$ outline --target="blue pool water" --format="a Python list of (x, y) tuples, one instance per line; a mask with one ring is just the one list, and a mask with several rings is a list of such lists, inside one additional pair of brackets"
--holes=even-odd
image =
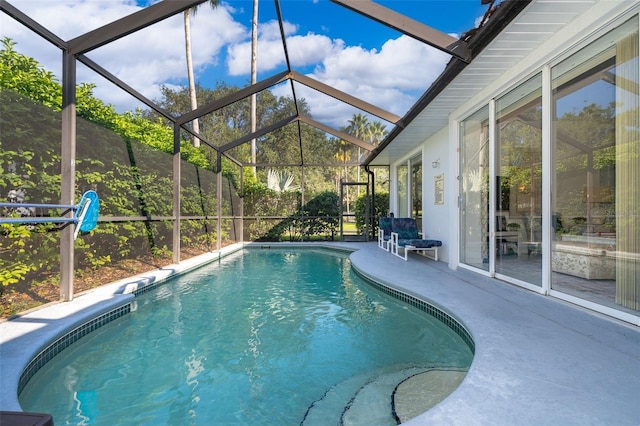
[(325, 250), (247, 250), (191, 272), (136, 297), (136, 310), (102, 327), (61, 352), (34, 375), (19, 396), (24, 411), (52, 413), (56, 425), (270, 425), (337, 424), (358, 390), (390, 372), (406, 371), (406, 377), (420, 369), (438, 367), (468, 369), (473, 355), (470, 349), (457, 334), (434, 318), (373, 288), (353, 272), (346, 256)]

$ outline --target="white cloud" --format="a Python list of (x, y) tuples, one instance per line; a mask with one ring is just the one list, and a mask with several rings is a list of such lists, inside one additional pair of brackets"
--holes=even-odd
[[(146, 96), (153, 99), (158, 97), (160, 85), (185, 81), (187, 74), (185, 54), (183, 15), (180, 14), (159, 23), (154, 26), (130, 35), (101, 48), (88, 56), (96, 55), (96, 61)], [(230, 11), (224, 5), (213, 10), (209, 8), (199, 9), (196, 15), (191, 17), (192, 56), (197, 81), (207, 67), (216, 65), (221, 51), (228, 43), (246, 37), (245, 28), (233, 21)]]
[[(259, 38), (269, 40), (280, 40), (280, 26), (276, 20), (272, 20), (264, 23), (259, 23), (258, 30)], [(286, 36), (292, 35), (298, 30), (298, 26), (292, 23), (287, 21), (283, 21), (283, 30)]]
[(294, 36), (287, 39), (287, 45), (292, 66), (305, 66), (312, 65), (325, 60), (325, 58), (333, 56), (344, 48), (344, 44), (342, 40), (332, 40), (325, 36), (312, 34), (308, 34), (305, 36)]
[[(158, 23), (153, 26), (134, 33), (87, 53), (87, 56), (148, 98), (156, 99), (160, 92), (160, 86), (186, 80), (186, 69), (183, 14), (179, 14)], [(125, 1), (38, 1), (14, 1), (14, 5), (64, 40), (69, 40), (114, 20), (140, 10), (133, 2)], [(222, 3), (218, 8), (201, 7), (191, 19), (192, 51), (196, 76), (206, 68), (217, 63), (222, 48), (246, 37), (246, 28), (233, 20), (233, 9)], [(60, 64), (60, 52), (2, 13), (2, 33), (17, 42), (16, 50), (33, 57), (59, 77), (61, 73)], [(93, 93), (107, 102), (115, 105), (121, 109), (129, 109), (129, 104), (139, 106), (135, 100), (117, 90), (86, 68), (78, 66), (78, 81), (99, 84)], [(81, 16), (83, 19), (68, 19), (69, 16)]]
[[(13, 0), (12, 4), (33, 19), (58, 36), (65, 40), (69, 40), (108, 23), (140, 10), (140, 7), (135, 5), (135, 1), (119, 0), (108, 1), (74, 0)], [(3, 24), (3, 33), (6, 31)]]
[[(344, 92), (401, 116), (412, 106), (416, 99), (411, 93), (423, 92), (441, 72), (449, 59), (448, 55), (406, 36), (401, 36), (385, 43), (379, 51), (375, 49), (368, 50), (358, 46), (343, 47), (341, 43), (334, 43), (335, 49), (331, 49), (314, 71), (309, 76)], [(336, 127), (346, 126), (353, 113), (351, 107), (343, 104), (327, 96), (307, 88), (303, 88), (297, 92), (305, 98), (312, 108), (314, 119)]]
[(322, 64), (314, 73), (315, 77), (329, 84), (335, 81), (348, 81), (350, 87), (355, 88), (364, 84), (382, 88), (394, 88), (402, 90), (419, 90), (423, 89), (440, 74), (449, 58), (448, 55), (406, 36), (400, 36), (399, 38), (388, 40), (382, 47), (380, 51), (374, 49), (368, 50), (358, 47), (348, 47), (325, 59)]
[[(287, 47), (293, 69), (302, 72), (314, 69), (310, 77), (399, 115), (403, 115), (415, 100), (415, 94), (425, 90), (440, 73), (449, 59), (448, 55), (406, 36), (389, 40), (379, 49), (366, 49), (360, 46), (346, 46), (342, 40), (312, 33), (297, 34), (298, 25), (284, 21), (283, 26), (287, 39)], [(180, 14), (88, 53), (89, 57), (150, 99), (158, 98), (161, 85), (186, 84), (183, 16)], [(234, 18), (235, 10), (225, 3), (212, 10), (205, 3), (192, 18), (191, 27), (196, 78), (208, 88), (227, 77), (250, 76), (250, 23), (242, 24)], [(95, 28), (139, 10), (134, 0), (12, 0), (14, 5), (63, 39), (68, 40)], [(8, 36), (18, 43), (16, 49), (35, 58), (48, 69), (60, 76), (60, 51), (1, 13), (2, 36)], [(286, 67), (278, 22), (270, 21), (259, 25), (258, 78), (262, 79)], [(336, 127), (344, 126), (353, 113), (353, 108), (302, 86), (297, 94), (306, 99), (316, 119)], [(78, 66), (78, 80), (99, 84), (94, 92), (98, 97), (122, 110), (138, 106), (129, 96), (107, 84), (84, 67)], [(273, 89), (276, 95), (284, 94), (281, 87)], [(207, 78), (215, 79), (214, 83), (205, 82)], [(68, 19), (69, 15), (80, 19)]]
[[(287, 37), (287, 50), (292, 67), (302, 67), (317, 64), (343, 47), (342, 40), (333, 41), (324, 35), (308, 34), (306, 36), (294, 35)], [(278, 32), (277, 37), (266, 36), (258, 38), (258, 73), (266, 73), (286, 66), (283, 45)], [(251, 42), (247, 41), (241, 43), (230, 45), (227, 52), (227, 67), (230, 75), (246, 75), (250, 74)]]

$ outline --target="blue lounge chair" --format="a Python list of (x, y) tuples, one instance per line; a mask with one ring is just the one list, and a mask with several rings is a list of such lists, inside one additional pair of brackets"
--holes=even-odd
[(378, 225), (379, 225), (378, 230), (378, 247), (386, 251), (390, 251), (390, 246), (392, 225), (391, 223), (392, 217), (380, 217)]
[[(402, 258), (406, 261), (409, 260), (407, 256), (409, 251), (416, 251), (425, 254), (428, 250), (434, 253), (432, 259), (438, 261), (438, 248), (442, 246), (442, 242), (438, 240), (424, 239), (418, 231), (415, 219), (411, 218), (392, 218), (391, 245), (391, 253)], [(402, 248), (403, 256), (399, 253)]]

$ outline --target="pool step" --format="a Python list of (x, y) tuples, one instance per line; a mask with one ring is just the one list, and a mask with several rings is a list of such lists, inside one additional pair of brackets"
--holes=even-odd
[[(414, 375), (428, 370), (430, 368), (406, 364), (390, 366), (382, 371), (378, 371), (378, 375), (363, 374), (349, 379), (330, 388), (319, 400), (314, 402), (308, 409), (304, 419), (300, 424), (306, 426), (319, 426), (347, 424), (354, 425), (382, 425), (387, 424), (396, 425), (391, 408), (391, 398), (394, 388), (401, 382)], [(355, 423), (358, 412), (368, 398), (378, 394), (380, 399), (384, 394), (384, 403), (375, 402), (377, 415), (386, 418), (385, 422), (374, 421), (374, 423), (364, 420), (372, 417), (371, 415), (363, 416), (363, 420), (359, 420)], [(353, 409), (355, 404), (355, 410), (345, 418), (345, 415)], [(345, 420), (351, 422), (345, 424)]]
[(467, 373), (467, 370), (453, 369), (432, 369), (427, 371), (411, 376), (398, 385), (393, 393), (393, 400), (392, 402), (395, 414), (400, 423), (403, 423), (430, 409), (443, 400), (459, 386)]
[(345, 409), (342, 415), (340, 424), (347, 426), (374, 425), (396, 425), (397, 423), (393, 413), (392, 396), (396, 387), (401, 383), (414, 376), (425, 372), (429, 368), (421, 367), (412, 367), (389, 373), (380, 375), (376, 377), (361, 388), (358, 391)]
[(367, 376), (361, 375), (349, 379), (329, 389), (320, 399), (316, 401), (308, 408), (304, 419), (301, 423), (301, 426), (316, 426), (339, 425), (343, 406), (344, 408), (361, 387), (365, 385), (370, 378)]

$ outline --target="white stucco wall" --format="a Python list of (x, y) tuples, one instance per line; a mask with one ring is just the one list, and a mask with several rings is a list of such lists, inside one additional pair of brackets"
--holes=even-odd
[[(450, 191), (447, 182), (454, 177), (450, 166), (448, 145), (449, 141), (449, 133), (447, 128), (443, 128), (422, 144), (423, 152), (423, 183), (422, 188), (423, 210), (423, 220), (422, 227), (425, 238), (443, 241), (443, 246), (439, 252), (440, 261), (449, 262), (449, 252), (451, 245), (450, 228), (457, 219), (455, 215), (451, 214), (451, 201), (457, 198), (457, 194)], [(444, 175), (445, 185), (443, 204), (435, 205), (435, 177), (439, 175)], [(438, 161), (438, 167), (434, 168), (432, 163)]]
[[(449, 263), (450, 267), (455, 269), (459, 263), (458, 222), (458, 178), (459, 156), (458, 125), (460, 121), (483, 106), (488, 104), (491, 99), (503, 94), (531, 76), (541, 71), (545, 65), (551, 63), (569, 49), (574, 48), (622, 23), (638, 10), (639, 1), (613, 0), (594, 3), (594, 7), (554, 35), (546, 42), (528, 53), (518, 65), (512, 68), (451, 113), (448, 127), (443, 128), (421, 144), (419, 149), (413, 150), (391, 167), (390, 203), (391, 211), (397, 211), (397, 166), (404, 163), (422, 150), (423, 168), (423, 221), (422, 228), (427, 238), (442, 240), (443, 244), (440, 254), (441, 260)], [(434, 177), (444, 173), (444, 205), (434, 205)], [(439, 168), (432, 168), (432, 162), (439, 159)]]
[[(510, 69), (450, 114), (448, 137), (448, 172), (445, 176), (445, 203), (447, 207), (449, 228), (447, 250), (449, 266), (454, 270), (459, 264), (459, 247), (458, 206), (457, 202), (458, 184), (457, 176), (459, 168), (459, 122), (490, 103), (491, 99), (495, 99), (512, 89), (535, 74), (543, 72), (545, 68), (557, 63), (559, 59), (580, 48), (634, 16), (640, 7), (640, 2), (623, 0), (597, 1), (593, 7), (560, 30), (544, 43), (527, 53), (519, 63)], [(445, 131), (443, 130), (425, 142), (425, 157), (431, 157), (429, 150), (440, 145), (436, 143), (432, 145), (428, 142), (437, 138)], [(544, 214), (549, 215), (549, 206)], [(544, 141), (548, 146), (550, 141)]]

